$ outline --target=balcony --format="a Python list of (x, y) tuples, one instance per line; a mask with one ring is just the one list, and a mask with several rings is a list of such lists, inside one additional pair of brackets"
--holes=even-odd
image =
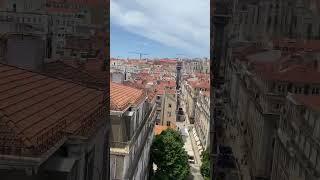
[[(148, 123), (153, 126), (155, 122), (155, 118), (157, 106), (155, 105), (154, 105), (151, 110), (147, 113), (144, 119), (141, 123), (141, 124), (138, 128), (134, 133), (134, 134), (130, 140), (126, 142), (111, 142), (111, 148), (124, 149), (125, 149), (129, 152), (136, 142), (142, 130)], [(154, 128), (150, 128), (148, 129), (152, 129)]]

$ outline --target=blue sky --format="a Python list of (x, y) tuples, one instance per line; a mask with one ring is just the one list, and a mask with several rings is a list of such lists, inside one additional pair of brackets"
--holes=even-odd
[(110, 42), (111, 56), (125, 58), (129, 57), (138, 59), (139, 55), (128, 52), (142, 52), (148, 54), (144, 57), (156, 57), (163, 58), (168, 57), (170, 58), (180, 56), (176, 54), (182, 54), (186, 57), (209, 57), (209, 48), (210, 38), (209, 31), (210, 27), (209, 20), (209, 0), (176, 0), (172, 1), (168, 0), (155, 1), (151, 0), (111, 0), (111, 17)]

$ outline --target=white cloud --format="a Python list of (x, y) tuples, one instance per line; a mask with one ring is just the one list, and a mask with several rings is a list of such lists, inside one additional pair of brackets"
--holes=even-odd
[(209, 54), (210, 34), (210, 0), (111, 0), (111, 23), (118, 25), (130, 32), (151, 39), (167, 46), (174, 47), (189, 52), (194, 55), (205, 56)]

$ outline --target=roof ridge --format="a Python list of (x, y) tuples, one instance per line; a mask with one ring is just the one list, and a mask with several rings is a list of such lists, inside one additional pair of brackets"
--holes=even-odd
[[(64, 62), (63, 60), (59, 60), (55, 62), (60, 62), (64, 65), (69, 67), (77, 71), (79, 71), (90, 77), (94, 79), (98, 79), (98, 77), (92, 75), (86, 71), (82, 70), (81, 68), (77, 68)], [(88, 86), (89, 85), (84, 84), (85, 85), (84, 86), (97, 89), (97, 90), (101, 90), (100, 88)], [(52, 62), (50, 63), (55, 63), (53, 62)], [(83, 83), (81, 83), (79, 84), (83, 84)], [(74, 82), (73, 80), (72, 82)], [(106, 81), (107, 83), (107, 80)]]
[(89, 86), (85, 84), (76, 82), (74, 81), (68, 80), (70, 79), (65, 79), (54, 76), (44, 73), (40, 71), (37, 71), (26, 69), (19, 67), (3, 63), (4, 62), (0, 62), (0, 67), (1, 65), (3, 66), (7, 66), (15, 68), (26, 71), (32, 73), (33, 73), (47, 77), (60, 80), (68, 82), (75, 84), (77, 84), (83, 87), (86, 87), (91, 89), (95, 89), (101, 91), (101, 89), (96, 87)]

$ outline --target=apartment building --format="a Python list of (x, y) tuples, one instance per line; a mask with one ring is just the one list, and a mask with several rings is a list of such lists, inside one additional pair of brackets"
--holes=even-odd
[(274, 151), (273, 165), (271, 177), (272, 180), (289, 180), (293, 179), (306, 180), (315, 180), (320, 178), (320, 156), (319, 154), (320, 150), (318, 141), (320, 136), (319, 108), (320, 96), (318, 95), (301, 95), (289, 94), (286, 99), (286, 103), (283, 109), (279, 125)]
[(126, 179), (130, 180), (141, 179), (148, 179), (149, 165), (149, 154), (154, 134), (153, 131), (155, 123), (156, 113), (156, 109), (155, 96), (153, 96), (149, 99), (143, 90), (111, 82), (110, 91), (111, 100), (110, 101), (110, 114), (112, 129), (112, 133), (110, 137), (111, 144), (110, 155), (110, 179)]
[(109, 179), (109, 141), (110, 121), (106, 119), (108, 115), (107, 108), (108, 98), (103, 91), (93, 88), (89, 88), (73, 82), (46, 76), (26, 70), (4, 64), (0, 64), (1, 77), (0, 82), (1, 90), (0, 94), (1, 98), (1, 116), (0, 131), (1, 135), (0, 152), (0, 173), (1, 179), (7, 180), (24, 179), (28, 180), (69, 179), (79, 180), (102, 179)]
[(294, 53), (283, 52), (279, 50), (260, 48), (255, 43), (254, 46), (241, 47), (233, 49), (232, 59), (227, 66), (226, 78), (228, 83), (226, 89), (230, 89), (230, 103), (227, 103), (225, 115), (227, 119), (235, 120), (243, 133), (245, 138), (251, 171), (252, 177), (270, 178), (272, 166), (273, 150), (276, 138), (276, 133), (280, 118), (281, 110), (284, 106), (285, 102), (285, 98), (288, 92), (295, 94), (314, 94), (319, 93), (318, 88), (320, 82), (318, 78), (320, 74), (316, 65), (319, 60), (316, 52), (299, 51)]
[(241, 40), (253, 40), (257, 39), (264, 40), (269, 40), (269, 38), (275, 38), (284, 37), (302, 39), (319, 39), (320, 37), (319, 9), (319, 2), (315, 0), (306, 1), (300, 0), (294, 0), (290, 1), (284, 0), (253, 1), (249, 1), (243, 0), (238, 2), (233, 26), (234, 38)]
[(205, 58), (205, 59), (188, 60), (183, 62), (183, 73), (187, 74), (198, 73), (204, 73), (209, 74), (210, 72), (210, 60)]
[(210, 88), (209, 80), (207, 79), (202, 79), (192, 78), (183, 82), (182, 88), (181, 89), (183, 97), (182, 96), (185, 111), (187, 116), (188, 116), (189, 122), (193, 124), (194, 122), (196, 105), (198, 96), (199, 96), (200, 91), (208, 92)]
[(46, 54), (45, 58), (62, 59), (65, 55), (66, 37), (71, 34), (74, 36), (89, 38), (95, 33), (101, 31), (105, 32), (105, 24), (109, 22), (104, 20), (104, 6), (105, 8), (110, 1), (53, 1), (35, 0), (27, 1), (3, 0), (0, 9), (0, 15), (1, 23), (0, 34), (7, 35), (15, 34), (24, 35), (31, 35), (36, 36), (45, 41), (43, 44), (45, 50), (44, 54)]
[(160, 121), (160, 125), (165, 126), (171, 126), (176, 124), (177, 102), (177, 97), (176, 90), (174, 89), (164, 89), (164, 93), (162, 96), (161, 108)]
[(196, 137), (197, 144), (199, 147), (199, 151), (202, 151), (208, 149), (210, 144), (209, 139), (210, 116), (210, 91), (200, 91), (196, 104), (195, 114), (195, 118), (194, 127), (196, 131)]

